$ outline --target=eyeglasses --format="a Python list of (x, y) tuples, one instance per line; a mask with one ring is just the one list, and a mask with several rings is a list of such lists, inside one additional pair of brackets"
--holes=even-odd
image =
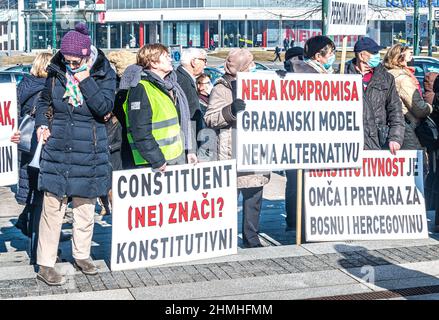
[(78, 60), (80, 61), (73, 60), (69, 60), (63, 59), (63, 63), (66, 65), (70, 65), (74, 67), (78, 67), (82, 64), (83, 60), (84, 59)]
[(195, 59), (203, 61), (206, 65), (207, 62), (207, 58), (195, 58)]

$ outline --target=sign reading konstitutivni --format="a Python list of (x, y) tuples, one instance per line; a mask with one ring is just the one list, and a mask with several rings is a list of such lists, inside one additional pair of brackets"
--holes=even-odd
[(17, 145), (11, 142), (10, 139), (14, 132), (18, 129), (16, 87), (15, 83), (6, 83), (4, 84), (0, 84), (0, 90), (1, 94), (0, 101), (0, 186), (6, 186), (13, 185), (18, 182), (18, 156)]
[(235, 161), (222, 161), (201, 163), (193, 165), (169, 166), (164, 173), (155, 172), (150, 169), (139, 169), (113, 172), (113, 216), (111, 270), (119, 270), (146, 267), (169, 263), (189, 261), (226, 255), (237, 253), (237, 204), (236, 165)]
[(358, 167), (362, 158), (364, 140), (363, 133), (363, 93), (361, 76), (355, 75), (334, 75), (289, 73), (282, 79), (274, 72), (266, 72), (250, 73), (238, 73), (237, 86), (237, 96), (246, 102), (246, 110), (237, 114), (237, 171), (263, 171), (297, 169)]
[(327, 35), (366, 35), (367, 29), (367, 18), (368, 0), (329, 0), (328, 15), (328, 20), (327, 24), (328, 26)]
[(398, 151), (396, 156), (391, 155), (389, 151), (365, 151), (361, 169), (308, 170), (305, 174), (305, 194), (306, 237), (307, 241), (375, 240), (384, 239), (419, 239), (428, 237), (423, 181), (423, 160), (421, 151)]

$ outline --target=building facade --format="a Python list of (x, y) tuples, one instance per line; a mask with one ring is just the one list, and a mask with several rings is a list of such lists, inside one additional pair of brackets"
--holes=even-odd
[[(313, 0), (91, 0), (73, 1), (69, 0), (55, 0), (57, 11), (57, 41), (79, 21), (85, 21), (89, 26), (94, 44), (103, 49), (138, 48), (147, 43), (161, 42), (166, 45), (181, 44), (184, 48), (189, 46), (208, 48), (248, 46), (273, 48), (278, 45), (282, 46), (284, 39), (293, 40), (298, 45), (302, 45), (310, 37), (321, 33), (321, 14), (319, 8), (321, 1)], [(26, 51), (49, 48), (52, 43), (52, 1), (34, 0), (10, 0), (8, 8), (0, 7), (0, 33), (5, 33), (4, 26), (9, 23), (14, 31), (13, 36), (14, 44), (11, 49)], [(397, 39), (406, 39), (406, 17), (412, 10), (410, 0), (370, 0), (368, 35), (387, 47)], [(0, 34), (0, 50), (4, 50), (5, 36)], [(348, 37), (348, 46), (352, 46), (358, 38)], [(428, 11), (421, 0), (421, 14)], [(335, 37), (335, 42), (341, 45), (341, 38)], [(434, 4), (439, 6), (439, 0), (433, 0)]]

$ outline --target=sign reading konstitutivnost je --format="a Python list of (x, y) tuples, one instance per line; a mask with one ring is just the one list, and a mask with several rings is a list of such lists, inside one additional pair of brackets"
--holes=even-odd
[(327, 25), (328, 25), (327, 35), (365, 35), (367, 31), (367, 18), (368, 0), (329, 0), (328, 17)]
[(1, 94), (0, 99), (0, 186), (7, 186), (16, 184), (18, 181), (18, 156), (17, 145), (11, 142), (10, 139), (14, 132), (18, 130), (17, 112), (16, 83), (6, 83), (4, 84), (0, 84), (0, 90)]
[(263, 171), (297, 169), (312, 169), (358, 167), (361, 163), (364, 142), (363, 131), (363, 96), (362, 81), (359, 75), (304, 74), (290, 73), (281, 79), (275, 72), (237, 73), (237, 96), (246, 102), (246, 110), (237, 114), (237, 171)]
[(233, 254), (237, 254), (237, 206), (236, 161), (220, 161), (200, 163), (193, 165), (169, 166), (165, 172), (156, 172), (149, 169), (138, 169), (113, 172), (113, 214), (111, 270), (120, 270), (153, 266), (167, 263), (182, 262)]
[(305, 173), (305, 187), (306, 237), (307, 241), (379, 240), (417, 239), (428, 238), (423, 181), (423, 160), (422, 151), (404, 151), (400, 150), (395, 157), (388, 151), (365, 151), (361, 168), (355, 169), (310, 170)]

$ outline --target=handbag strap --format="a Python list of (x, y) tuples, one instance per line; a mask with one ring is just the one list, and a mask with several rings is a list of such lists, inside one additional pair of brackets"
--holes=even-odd
[(37, 105), (42, 93), (42, 90), (38, 92), (34, 100), (32, 110), (30, 113), (30, 116), (35, 116)]

